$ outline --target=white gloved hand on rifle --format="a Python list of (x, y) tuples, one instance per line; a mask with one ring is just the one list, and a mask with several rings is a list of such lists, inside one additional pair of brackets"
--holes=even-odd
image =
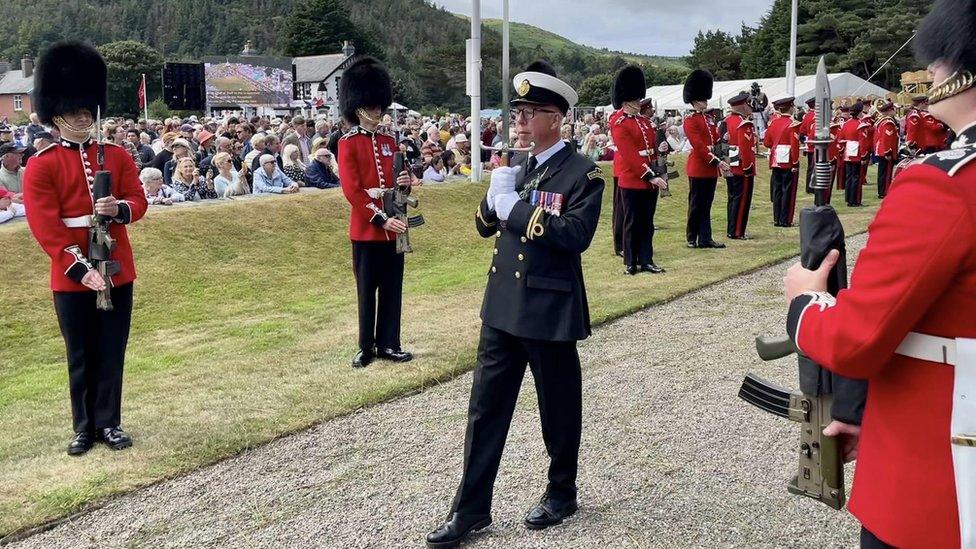
[(509, 193), (514, 193), (516, 184), (517, 175), (521, 169), (521, 165), (514, 167), (499, 167), (492, 170), (491, 174), (490, 185), (487, 194), (487, 202), (489, 209), (497, 211), (496, 204), (496, 198), (501, 195)]

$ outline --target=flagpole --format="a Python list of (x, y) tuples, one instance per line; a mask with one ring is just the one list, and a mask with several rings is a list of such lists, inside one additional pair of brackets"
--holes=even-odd
[(149, 121), (148, 110), (148, 92), (146, 78), (145, 74), (143, 72), (142, 77), (143, 103), (144, 103), (144, 112), (146, 123), (148, 128)]
[(791, 5), (791, 20), (790, 43), (790, 57), (788, 62), (787, 75), (787, 94), (791, 96), (795, 96), (796, 70), (797, 44), (798, 14), (798, 0), (792, 0)]

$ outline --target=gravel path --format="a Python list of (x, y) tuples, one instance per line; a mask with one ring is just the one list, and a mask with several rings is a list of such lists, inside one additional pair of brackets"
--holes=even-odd
[[(705, 289), (603, 326), (580, 346), (584, 371), (584, 429), (579, 483), (581, 512), (559, 528), (529, 533), (520, 520), (544, 489), (547, 460), (541, 437), (531, 376), (527, 374), (496, 487), (493, 525), (468, 545), (474, 547), (855, 547), (857, 525), (846, 513), (788, 495), (784, 487), (794, 463), (790, 452), (799, 432), (795, 424), (764, 414), (735, 398), (743, 374), (750, 370), (795, 387), (795, 366), (788, 360), (762, 365), (751, 348), (755, 335), (781, 333), (785, 311), (781, 298), (783, 264)], [(445, 516), (460, 474), (467, 401), (472, 378), (469, 374), (428, 391), (343, 417), (183, 477), (120, 498), (104, 507), (12, 547), (421, 547), (423, 536)], [(854, 237), (849, 248), (859, 250), (865, 237)]]

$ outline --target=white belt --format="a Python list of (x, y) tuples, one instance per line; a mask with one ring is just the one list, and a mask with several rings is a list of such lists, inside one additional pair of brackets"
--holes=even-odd
[(947, 364), (955, 366), (957, 362), (957, 344), (955, 339), (935, 336), (913, 332), (909, 332), (894, 353), (921, 360)]
[(90, 215), (86, 215), (82, 216), (69, 218), (63, 218), (61, 219), (64, 225), (69, 228), (87, 228), (91, 226), (92, 216)]

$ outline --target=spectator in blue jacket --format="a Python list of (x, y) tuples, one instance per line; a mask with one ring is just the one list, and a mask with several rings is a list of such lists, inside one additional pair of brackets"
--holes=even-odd
[(259, 158), (260, 168), (254, 172), (253, 190), (253, 194), (284, 194), (297, 193), (299, 190), (299, 185), (284, 174), (278, 166), (276, 158), (270, 154), (264, 154)]
[(331, 151), (324, 144), (314, 151), (311, 161), (305, 171), (304, 178), (306, 185), (312, 187), (316, 187), (322, 189), (339, 187), (340, 183), (339, 179), (332, 167), (333, 161), (333, 157)]

